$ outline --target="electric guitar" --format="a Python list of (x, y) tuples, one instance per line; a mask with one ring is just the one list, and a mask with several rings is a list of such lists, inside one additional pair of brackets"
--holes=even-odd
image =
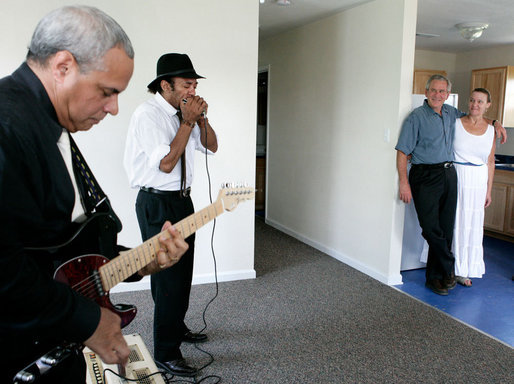
[[(136, 248), (121, 252), (118, 256), (110, 260), (102, 255), (88, 254), (71, 259), (58, 267), (54, 274), (54, 280), (64, 283), (80, 294), (117, 314), (121, 319), (121, 328), (127, 326), (136, 316), (137, 310), (135, 306), (123, 304), (112, 305), (109, 296), (109, 290), (119, 283), (131, 276), (155, 260), (161, 247), (158, 239), (162, 236), (169, 239), (170, 233), (166, 230), (152, 237)], [(240, 202), (254, 198), (255, 190), (249, 187), (230, 187), (226, 184), (219, 192), (217, 199), (214, 203), (178, 222), (173, 224), (179, 233), (185, 238), (196, 232), (200, 228), (224, 212), (234, 210)], [(40, 376), (62, 361), (77, 349), (82, 349), (83, 345), (76, 343), (65, 343), (52, 350), (19, 372), (13, 379), (13, 383), (32, 383)], [(74, 234), (70, 240), (58, 246), (44, 248), (53, 250), (60, 248), (70, 247), (73, 243), (84, 243), (83, 237), (89, 237), (90, 233), (109, 226), (107, 213), (99, 213), (91, 216)]]

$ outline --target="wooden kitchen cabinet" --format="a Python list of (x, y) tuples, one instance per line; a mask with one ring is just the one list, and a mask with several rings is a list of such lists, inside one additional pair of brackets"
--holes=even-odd
[(413, 88), (413, 94), (425, 94), (426, 84), (431, 75), (438, 74), (445, 76), (447, 76), (446, 71), (442, 70), (414, 69)]
[(501, 170), (497, 169), (495, 173), (492, 191), (492, 204), (485, 210), (484, 229), (493, 233), (499, 234), (510, 238), (514, 238), (514, 171)]
[(472, 70), (471, 83), (471, 91), (475, 88), (480, 87), (488, 89), (491, 94), (492, 102), (491, 106), (486, 114), (490, 118), (498, 120), (506, 127), (514, 127), (514, 66), (504, 66), (502, 67), (489, 68)]
[(502, 233), (504, 229), (505, 219), (505, 210), (507, 198), (507, 191), (508, 187), (507, 185), (494, 183), (492, 189), (492, 202), (490, 206), (485, 209), (484, 228), (487, 229), (497, 231)]
[(514, 236), (514, 186), (512, 186), (508, 188), (507, 200), (506, 206), (505, 223), (504, 230), (507, 235)]

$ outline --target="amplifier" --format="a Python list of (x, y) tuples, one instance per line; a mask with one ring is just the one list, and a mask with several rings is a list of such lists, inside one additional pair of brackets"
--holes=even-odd
[[(104, 364), (96, 354), (86, 347), (83, 351), (87, 366), (87, 384), (126, 384), (130, 383), (147, 384), (165, 384), (161, 374), (151, 374), (159, 372), (154, 361), (139, 334), (123, 335), (130, 349), (129, 359), (124, 373), (120, 373), (120, 368), (116, 365)], [(126, 380), (117, 376), (108, 370), (113, 371), (135, 381)]]

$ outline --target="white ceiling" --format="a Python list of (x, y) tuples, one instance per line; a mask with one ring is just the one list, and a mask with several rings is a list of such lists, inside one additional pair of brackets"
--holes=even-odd
[[(448, 52), (460, 52), (486, 48), (499, 45), (514, 44), (514, 0), (418, 0), (418, 15), (416, 33), (440, 35), (436, 37), (416, 37), (416, 49), (421, 49)], [(274, 35), (297, 27), (370, 1), (372, 0), (290, 0), (290, 6), (282, 6), (277, 4), (277, 0), (265, 0), (264, 4), (259, 5), (260, 10), (259, 21), (260, 26), (259, 35), (261, 40)], [(454, 25), (464, 22), (484, 22), (490, 24), (481, 37), (472, 42), (468, 41), (461, 37)]]

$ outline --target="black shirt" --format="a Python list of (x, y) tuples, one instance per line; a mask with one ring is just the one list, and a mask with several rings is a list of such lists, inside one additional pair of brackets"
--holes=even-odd
[(75, 198), (74, 191), (69, 173), (57, 144), (63, 128), (57, 121), (56, 113), (43, 85), (27, 64), (23, 63), (13, 74), (0, 80), (0, 270), (2, 278), (0, 284), (0, 298), (3, 308), (0, 312), (0, 361), (5, 364), (9, 359), (23, 356), (30, 357), (38, 354), (37, 347), (26, 347), (34, 337), (50, 342), (64, 340), (82, 342), (92, 335), (100, 321), (100, 310), (97, 304), (80, 296), (67, 286), (53, 280), (53, 263), (48, 256), (29, 253), (24, 248), (56, 244), (67, 237), (72, 229), (71, 215)]

